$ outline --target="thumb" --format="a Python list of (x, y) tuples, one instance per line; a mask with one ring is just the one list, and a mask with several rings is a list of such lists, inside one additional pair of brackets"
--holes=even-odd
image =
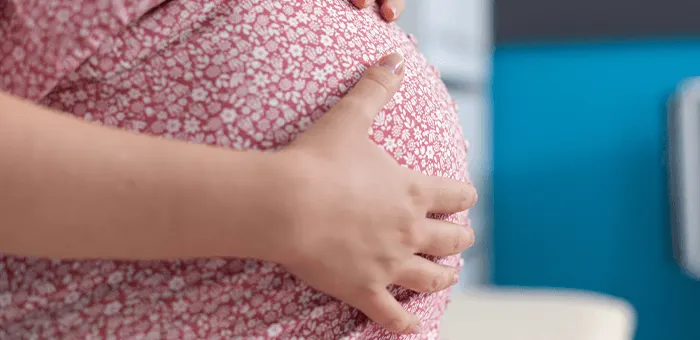
[(328, 113), (326, 117), (337, 122), (352, 123), (351, 125), (359, 125), (364, 128), (363, 133), (371, 126), (376, 115), (380, 112), (383, 107), (387, 105), (393, 96), (400, 87), (404, 72), (404, 58), (400, 53), (396, 52), (383, 57), (374, 65), (368, 69), (360, 80), (349, 93), (334, 106)]

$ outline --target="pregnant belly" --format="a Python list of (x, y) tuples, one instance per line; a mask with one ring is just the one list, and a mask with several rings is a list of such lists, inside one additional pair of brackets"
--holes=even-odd
[[(372, 10), (357, 11), (344, 0), (319, 1), (307, 0), (169, 0), (106, 42), (95, 55), (70, 75), (43, 102), (89, 120), (139, 132), (236, 149), (273, 149), (283, 147), (315, 122), (354, 85), (368, 65), (391, 51), (402, 51), (406, 61), (406, 78), (400, 91), (378, 116), (368, 136), (403, 165), (430, 175), (466, 180), (466, 149), (454, 104), (434, 68), (429, 65), (408, 36), (396, 26), (384, 23)], [(371, 325), (359, 312), (303, 284), (274, 264), (250, 260), (224, 260), (218, 259), (169, 262), (61, 261), (0, 257), (0, 328), (15, 334), (41, 332), (60, 338), (112, 335), (119, 339), (140, 338), (146, 333), (155, 338), (222, 338), (259, 336), (263, 338), (376, 339), (404, 338)], [(437, 331), (448, 293), (428, 295), (392, 288), (400, 303), (423, 319), (423, 339), (438, 339)], [(434, 217), (466, 224), (465, 214)], [(459, 257), (433, 259), (447, 265), (459, 265)]]

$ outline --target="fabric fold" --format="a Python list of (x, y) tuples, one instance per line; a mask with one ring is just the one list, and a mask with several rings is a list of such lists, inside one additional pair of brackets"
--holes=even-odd
[(36, 102), (42, 99), (67, 75), (74, 71), (98, 50), (99, 46), (108, 38), (117, 34), (131, 23), (138, 19), (150, 10), (167, 0), (0, 0), (0, 41), (0, 74), (5, 74), (0, 80), (0, 88), (9, 89), (13, 94)]

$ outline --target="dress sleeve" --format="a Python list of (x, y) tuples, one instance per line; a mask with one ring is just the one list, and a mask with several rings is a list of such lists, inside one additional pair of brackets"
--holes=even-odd
[(75, 70), (94, 53), (105, 39), (116, 34), (130, 23), (139, 18), (154, 7), (168, 0), (0, 0), (0, 90), (34, 101), (39, 101), (51, 91), (63, 78)]

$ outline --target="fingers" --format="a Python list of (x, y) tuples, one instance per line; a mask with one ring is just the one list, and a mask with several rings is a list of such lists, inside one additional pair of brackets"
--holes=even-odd
[(361, 133), (366, 134), (366, 130), (370, 127), (376, 115), (380, 112), (383, 107), (387, 105), (400, 86), (403, 76), (404, 64), (402, 55), (398, 53), (393, 53), (382, 58), (373, 66), (368, 69), (360, 80), (350, 92), (339, 103), (334, 106), (326, 116), (328, 119), (339, 120), (344, 124), (350, 122), (355, 122), (362, 125), (363, 129)]
[(459, 279), (458, 269), (437, 264), (420, 256), (414, 256), (413, 259), (409, 260), (403, 268), (394, 283), (408, 289), (418, 292), (429, 293), (441, 291), (450, 287), (457, 283)]
[(397, 20), (403, 11), (405, 4), (405, 0), (384, 0), (380, 2), (380, 12), (382, 16), (385, 20), (390, 22)]
[(369, 6), (371, 4), (375, 2), (375, 0), (351, 0), (351, 1), (356, 7), (361, 8), (365, 8)]
[(475, 243), (475, 237), (473, 229), (460, 225), (448, 222), (431, 219), (426, 219), (421, 228), (421, 242), (419, 246), (418, 252), (429, 255), (438, 256), (447, 256), (456, 255), (470, 248)]
[[(385, 20), (390, 22), (398, 19), (403, 10), (405, 6), (405, 0), (379, 0), (380, 7), (379, 12)], [(354, 5), (359, 8), (365, 8), (376, 2), (373, 0), (350, 0)]]
[(466, 210), (474, 206), (479, 198), (475, 187), (471, 184), (441, 177), (431, 177), (418, 173), (413, 172), (413, 175), (415, 179), (414, 184), (409, 190), (416, 200), (423, 204), (427, 205), (428, 212), (435, 213), (454, 213)]
[(372, 292), (358, 301), (360, 302), (353, 305), (366, 315), (366, 316), (391, 332), (405, 334), (420, 332), (420, 322), (417, 317), (407, 312), (385, 288), (380, 288)]

